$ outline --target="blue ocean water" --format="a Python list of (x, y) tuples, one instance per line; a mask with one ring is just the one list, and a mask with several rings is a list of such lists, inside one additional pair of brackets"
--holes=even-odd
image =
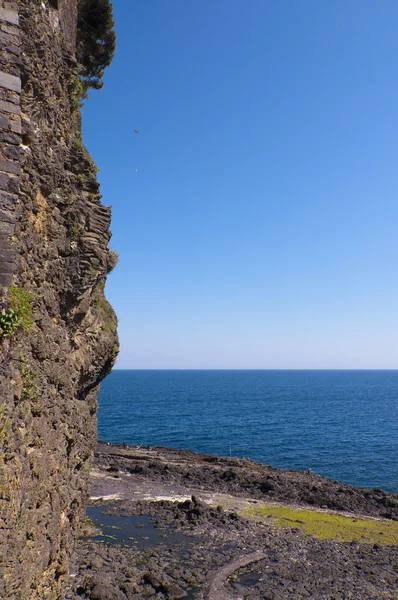
[(398, 371), (138, 371), (115, 370), (102, 384), (99, 399), (99, 438), (110, 442), (171, 447), (227, 456), (247, 457), (265, 464), (286, 469), (312, 470), (331, 479), (362, 487), (378, 487), (398, 493)]

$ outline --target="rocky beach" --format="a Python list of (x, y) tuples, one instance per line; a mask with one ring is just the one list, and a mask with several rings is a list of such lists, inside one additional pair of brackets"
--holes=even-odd
[(274, 600), (308, 598), (323, 599), (398, 599), (398, 496), (378, 489), (358, 489), (328, 480), (312, 472), (282, 471), (244, 459), (216, 457), (169, 449), (115, 445), (99, 442), (91, 475), (92, 487), (88, 521), (74, 557), (73, 586), (69, 591), (69, 599), (113, 600), (140, 599)]

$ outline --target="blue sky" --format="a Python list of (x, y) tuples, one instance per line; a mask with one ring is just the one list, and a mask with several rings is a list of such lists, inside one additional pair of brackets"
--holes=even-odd
[(118, 312), (121, 347), (118, 368), (398, 368), (398, 279), (397, 274), (398, 158), (398, 5), (395, 1), (343, 0), (169, 0), (114, 0), (118, 44), (114, 62), (106, 72), (104, 89), (91, 95), (83, 110), (84, 141), (98, 164), (104, 204), (113, 205), (112, 246), (121, 253), (120, 264), (108, 279), (107, 296)]

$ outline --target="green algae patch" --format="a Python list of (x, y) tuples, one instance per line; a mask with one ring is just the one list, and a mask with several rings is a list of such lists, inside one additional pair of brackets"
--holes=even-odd
[(285, 527), (302, 530), (306, 534), (321, 539), (330, 539), (340, 542), (353, 542), (383, 545), (387, 546), (398, 545), (398, 522), (369, 518), (358, 518), (332, 513), (303, 509), (295, 509), (285, 506), (268, 505), (260, 507), (251, 507), (243, 512), (243, 516), (265, 522), (277, 527)]

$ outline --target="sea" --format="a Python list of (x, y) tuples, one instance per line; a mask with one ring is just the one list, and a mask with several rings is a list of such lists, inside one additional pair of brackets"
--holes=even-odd
[(309, 470), (337, 481), (363, 488), (379, 488), (398, 493), (398, 371), (362, 370), (321, 371), (263, 370), (115, 370), (102, 382), (99, 397), (99, 438), (112, 443), (168, 447), (224, 456), (249, 458), (264, 464), (284, 469)]

